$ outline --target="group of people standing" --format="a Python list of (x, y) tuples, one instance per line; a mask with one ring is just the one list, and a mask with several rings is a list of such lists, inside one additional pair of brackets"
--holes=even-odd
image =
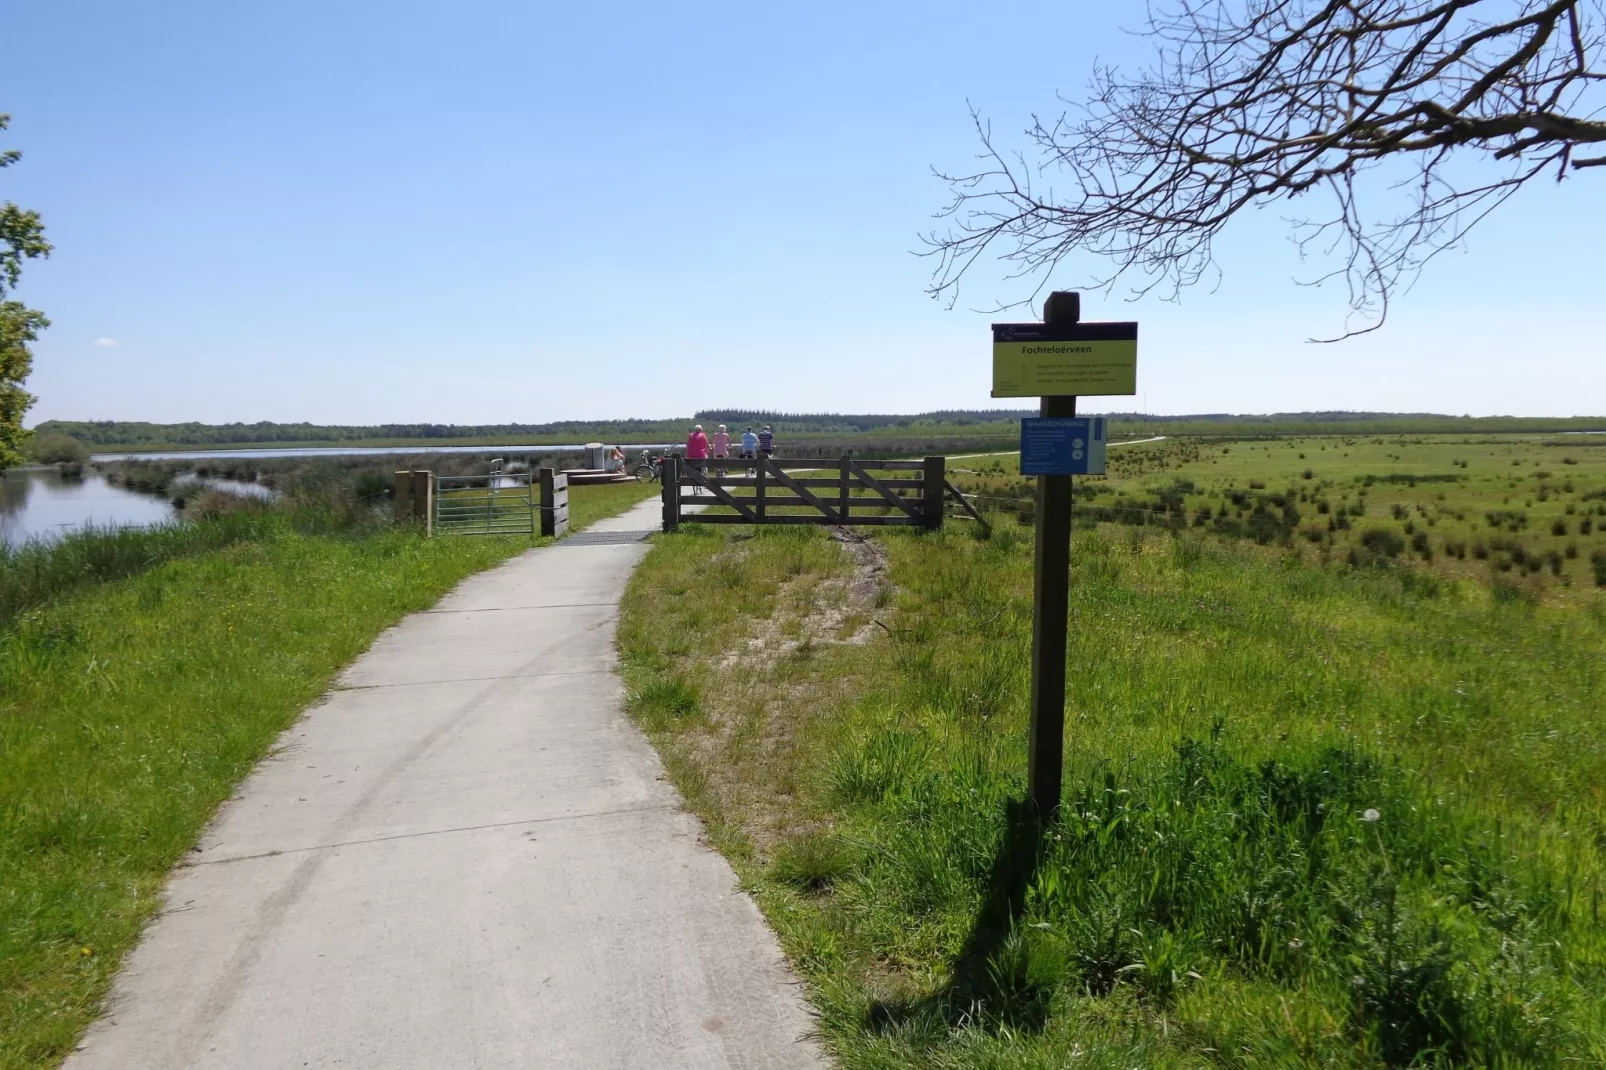
[[(696, 468), (705, 468), (710, 459), (716, 461), (731, 458), (732, 438), (725, 423), (719, 425), (711, 440), (705, 433), (701, 424), (697, 424), (688, 435), (685, 453), (686, 460)], [(751, 460), (761, 454), (766, 457), (772, 457), (775, 452), (775, 443), (772, 428), (765, 424), (756, 434), (752, 427), (747, 427), (741, 436), (739, 457)], [(726, 470), (720, 469), (719, 474), (724, 475)]]

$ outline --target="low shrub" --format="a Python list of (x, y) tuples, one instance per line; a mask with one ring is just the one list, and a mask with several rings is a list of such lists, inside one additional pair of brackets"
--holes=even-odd
[(1486, 523), (1493, 528), (1504, 528), (1513, 532), (1526, 528), (1528, 521), (1528, 514), (1522, 510), (1491, 510), (1484, 513)]
[(1374, 556), (1391, 558), (1396, 557), (1405, 550), (1406, 540), (1394, 529), (1379, 527), (1372, 527), (1363, 532), (1360, 538), (1361, 546)]
[(23, 447), (25, 456), (36, 464), (67, 464), (81, 466), (89, 461), (91, 452), (85, 444), (74, 437), (56, 432), (42, 431), (29, 435)]
[(192, 522), (207, 520), (244, 513), (261, 513), (272, 507), (265, 499), (201, 485), (201, 491), (183, 506), (184, 518)]
[(1501, 537), (1490, 540), (1490, 549), (1506, 554), (1515, 564), (1524, 564), (1529, 558), (1529, 551), (1525, 544), (1515, 539)]

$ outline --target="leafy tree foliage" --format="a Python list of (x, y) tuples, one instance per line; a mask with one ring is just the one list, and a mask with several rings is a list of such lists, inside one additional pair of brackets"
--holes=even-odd
[[(26, 434), (22, 426), (23, 416), (35, 400), (23, 387), (32, 366), (31, 344), (49, 321), (40, 313), (6, 297), (20, 279), (23, 260), (48, 255), (51, 248), (43, 236), (43, 227), (37, 212), (25, 211), (9, 201), (0, 205), (0, 471), (22, 460), (21, 446)], [(18, 162), (22, 155), (17, 150), (0, 150), (0, 169)], [(8, 126), (10, 116), (0, 113), (0, 132)]]

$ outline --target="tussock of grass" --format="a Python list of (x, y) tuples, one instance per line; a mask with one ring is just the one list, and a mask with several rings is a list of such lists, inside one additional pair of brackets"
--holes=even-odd
[[(1522, 586), (1488, 588), (1411, 570), (1325, 570), (1249, 546), (1123, 528), (1078, 532), (1074, 548), (1067, 771), (1062, 821), (1046, 831), (1023, 808), (1032, 539), (1023, 529), (998, 524), (993, 540), (899, 532), (884, 535), (894, 590), (874, 643), (753, 668), (728, 654), (802, 588), (821, 589), (844, 565), (822, 533), (742, 540), (742, 532), (664, 538), (633, 581), (621, 630), (635, 687), (665, 672), (696, 683), (702, 701), (698, 718), (642, 717), (695, 807), (748, 880), (813, 994), (827, 1040), (846, 1067), (1594, 1065), (1606, 1058), (1606, 866), (1606, 729), (1596, 715), (1606, 697), (1606, 606), (1547, 605)], [(740, 546), (746, 583), (698, 584), (708, 558)]]
[(850, 852), (838, 839), (827, 833), (808, 833), (784, 842), (776, 851), (771, 875), (775, 880), (804, 892), (818, 892), (829, 888), (850, 870), (852, 860)]
[(696, 713), (699, 697), (695, 687), (673, 676), (655, 676), (645, 682), (642, 687), (631, 696), (632, 703), (639, 712), (646, 716), (667, 717), (683, 717)]

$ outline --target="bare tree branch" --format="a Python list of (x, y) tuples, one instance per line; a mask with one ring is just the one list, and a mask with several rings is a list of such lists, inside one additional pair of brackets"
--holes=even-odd
[[(1315, 195), (1331, 208), (1291, 223), (1301, 255), (1335, 260), (1338, 266), (1307, 282), (1345, 281), (1352, 314), (1341, 337), (1376, 329), (1384, 322), (1392, 295), (1408, 287), (1434, 255), (1458, 245), (1475, 225), (1533, 179), (1606, 165), (1606, 156), (1575, 156), (1578, 147), (1606, 142), (1606, 0), (1174, 0), (1174, 6), (1150, 10), (1146, 35), (1159, 43), (1157, 64), (1131, 76), (1106, 66), (1095, 69), (1086, 97), (1053, 118), (1033, 117), (1026, 152), (1003, 151), (978, 111), (971, 114), (981, 145), (979, 169), (967, 174), (938, 173), (954, 194), (940, 214), (950, 228), (924, 237), (936, 265), (929, 293), (952, 304), (965, 277), (987, 251), (1007, 262), (1010, 279), (1036, 279), (1029, 301), (1066, 257), (1087, 252), (1106, 257), (1111, 269), (1083, 285), (1107, 289), (1121, 279), (1137, 295), (1156, 292), (1167, 298), (1215, 273), (1213, 242), (1224, 226), (1246, 208)], [(1035, 187), (1051, 177), (1068, 181), (1069, 197)]]

